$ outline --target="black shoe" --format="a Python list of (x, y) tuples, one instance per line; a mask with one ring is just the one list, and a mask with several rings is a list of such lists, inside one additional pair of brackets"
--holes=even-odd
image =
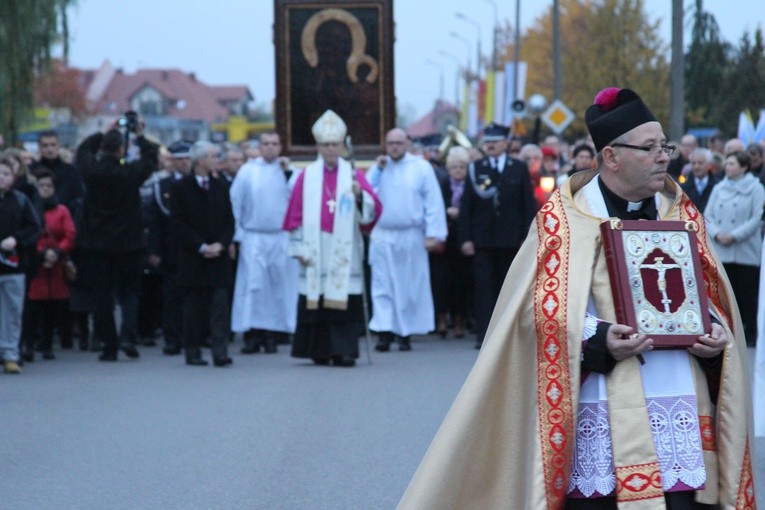
[(50, 351), (46, 351), (42, 353), (42, 358), (46, 360), (51, 360), (55, 359), (55, 355)]
[(98, 358), (99, 361), (110, 362), (116, 362), (117, 360), (117, 353), (115, 352), (103, 352)]
[(407, 335), (407, 337), (401, 337), (399, 347), (399, 351), (411, 351), (412, 349), (410, 341), (410, 339)]
[(326, 358), (313, 358), (314, 365), (315, 364), (320, 366), (324, 366), (329, 365), (330, 361), (330, 359)]
[(141, 345), (143, 346), (152, 347), (156, 346), (156, 341), (154, 338), (150, 337), (146, 337), (142, 339)]
[(213, 363), (215, 367), (224, 367), (232, 364), (233, 360), (229, 357), (222, 357), (220, 358), (215, 358), (213, 359)]
[(376, 346), (375, 345), (375, 350), (379, 352), (388, 352), (390, 349), (390, 345), (393, 341), (393, 337), (392, 333), (385, 332), (387, 333), (380, 333), (378, 336), (378, 342)]
[(274, 337), (269, 335), (265, 340), (264, 343), (264, 352), (268, 354), (278, 353), (277, 352), (277, 345)]
[(475, 348), (476, 350), (480, 350), (482, 347), (482, 342), (478, 342), (478, 340), (475, 344)]
[(122, 345), (121, 347), (120, 345), (120, 350), (127, 356), (132, 359), (138, 358), (140, 355), (139, 351), (137, 350), (135, 346), (129, 345)]
[(195, 366), (207, 366), (208, 362), (207, 361), (200, 358), (191, 358), (186, 360), (186, 365)]
[(168, 355), (177, 355), (181, 354), (181, 348), (179, 347), (164, 347), (163, 350), (163, 354)]
[(21, 355), (21, 359), (25, 362), (33, 362), (34, 360), (34, 353), (32, 352), (23, 352)]
[(332, 359), (334, 366), (339, 367), (351, 367), (355, 366), (355, 359), (350, 357), (344, 356), (337, 356)]
[(243, 354), (252, 354), (259, 353), (261, 348), (257, 345), (246, 345), (239, 350)]

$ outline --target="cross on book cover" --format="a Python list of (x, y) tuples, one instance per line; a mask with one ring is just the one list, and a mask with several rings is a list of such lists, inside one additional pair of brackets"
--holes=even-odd
[(699, 255), (696, 234), (691, 225), (680, 221), (609, 220), (600, 225), (618, 322), (632, 326), (639, 334), (645, 334), (653, 338), (655, 348), (683, 348), (692, 346), (699, 337), (711, 331), (710, 315)]

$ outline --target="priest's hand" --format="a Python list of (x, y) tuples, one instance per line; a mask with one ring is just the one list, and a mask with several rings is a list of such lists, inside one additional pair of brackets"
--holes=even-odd
[(466, 241), (466, 242), (462, 244), (461, 250), (464, 256), (473, 256), (475, 253), (475, 249), (472, 241)]
[(725, 329), (717, 323), (713, 323), (711, 333), (699, 337), (699, 341), (688, 349), (690, 353), (701, 358), (711, 358), (715, 357), (721, 353), (729, 342)]
[(284, 171), (288, 171), (290, 167), (291, 162), (290, 158), (284, 156), (280, 157), (279, 157), (278, 161), (280, 168)]
[(387, 163), (387, 158), (385, 155), (381, 155), (377, 157), (375, 161), (375, 165), (382, 171), (385, 167)]
[(310, 259), (307, 258), (302, 256), (296, 256), (295, 258), (297, 259), (302, 266), (306, 267), (311, 265), (311, 263)]
[(634, 334), (634, 330), (629, 326), (621, 324), (614, 324), (609, 327), (606, 336), (606, 345), (609, 352), (614, 359), (621, 361), (631, 357), (653, 349), (653, 339), (643, 334), (640, 335)]

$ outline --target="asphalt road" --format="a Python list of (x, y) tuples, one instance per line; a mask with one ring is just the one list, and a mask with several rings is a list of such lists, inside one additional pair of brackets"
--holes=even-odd
[[(239, 355), (239, 342), (233, 344), (234, 364), (229, 368), (185, 367), (181, 357), (164, 357), (159, 347), (141, 349), (141, 360), (106, 364), (97, 362), (93, 353), (59, 352), (56, 361), (36, 361), (25, 366), (22, 376), (0, 376), (0, 509), (255, 509), (368, 510), (394, 508), (477, 356), (470, 340), (415, 338), (413, 352), (373, 353), (373, 365), (367, 365), (364, 356), (356, 368), (319, 367), (289, 357), (284, 345), (276, 355)], [(765, 443), (758, 439), (757, 472), (765, 473)], [(760, 495), (765, 484), (759, 476)]]

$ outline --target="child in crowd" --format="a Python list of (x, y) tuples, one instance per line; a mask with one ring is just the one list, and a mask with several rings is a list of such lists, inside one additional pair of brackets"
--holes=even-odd
[(70, 293), (66, 279), (68, 256), (73, 247), (76, 233), (74, 222), (67, 207), (59, 203), (56, 197), (53, 174), (46, 170), (37, 174), (37, 186), (43, 213), (42, 232), (37, 243), (37, 249), (39, 269), (35, 277), (31, 280), (28, 296), (28, 309), (29, 331), (24, 348), (23, 357), (25, 361), (33, 361), (36, 341), (44, 359), (54, 359), (52, 348), (54, 328), (58, 330), (62, 346), (72, 346), (72, 327), (69, 306)]
[(25, 268), (29, 258), (28, 247), (38, 238), (40, 230), (39, 220), (32, 205), (24, 194), (13, 189), (14, 175), (11, 162), (6, 159), (0, 159), (0, 356), (6, 373), (15, 374), (20, 373), (19, 362), (19, 344), (25, 289)]

